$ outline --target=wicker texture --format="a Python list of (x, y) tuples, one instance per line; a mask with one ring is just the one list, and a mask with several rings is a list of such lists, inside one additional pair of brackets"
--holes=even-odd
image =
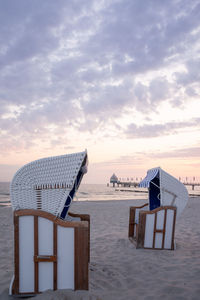
[(11, 199), (13, 210), (26, 209), (40, 209), (58, 216), (60, 216), (68, 196), (70, 192), (76, 183), (77, 176), (83, 165), (84, 160), (87, 156), (87, 151), (78, 153), (65, 155), (46, 158), (34, 161), (26, 165), (19, 169), (13, 178), (10, 189)]
[(161, 206), (173, 206), (177, 208), (177, 215), (175, 216), (179, 217), (186, 205), (188, 201), (188, 192), (183, 183), (182, 183), (159, 167), (157, 168), (153, 168), (147, 171), (147, 175), (142, 181), (140, 184), (141, 187), (149, 187), (150, 182), (156, 177), (159, 176), (160, 183), (159, 187), (160, 189), (160, 193), (159, 197)]
[(161, 205), (164, 206), (171, 205), (176, 207), (177, 209), (177, 215), (176, 213), (177, 218), (178, 218), (184, 209), (188, 201), (189, 195), (188, 197), (188, 192), (184, 184), (177, 180), (177, 179), (166, 172), (164, 170), (160, 169), (160, 181), (161, 201)]

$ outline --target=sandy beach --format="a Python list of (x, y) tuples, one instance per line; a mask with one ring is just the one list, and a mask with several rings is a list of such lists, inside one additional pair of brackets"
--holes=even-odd
[[(88, 202), (78, 202), (74, 201), (71, 207), (71, 211), (79, 213), (88, 213), (91, 217), (91, 254), (89, 286), (89, 291), (68, 291), (64, 290), (56, 291), (47, 291), (42, 294), (35, 297), (34, 299), (93, 299), (99, 300), (110, 299), (144, 299), (148, 300), (163, 299), (200, 299), (200, 197), (190, 198), (186, 208), (177, 222), (175, 234), (176, 247), (176, 251), (160, 250), (152, 250), (136, 249), (134, 244), (129, 241), (128, 236), (128, 229), (129, 207), (142, 204), (147, 201), (139, 200), (128, 200)], [(0, 299), (14, 299), (8, 295), (8, 290), (13, 271), (13, 236), (12, 213), (11, 207), (0, 207)]]

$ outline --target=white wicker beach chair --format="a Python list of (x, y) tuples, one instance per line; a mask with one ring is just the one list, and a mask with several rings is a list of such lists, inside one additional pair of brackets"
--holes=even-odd
[[(87, 170), (87, 152), (85, 152), (42, 159), (30, 163), (21, 168), (15, 175), (11, 184), (11, 201), (14, 212), (14, 275), (10, 285), (9, 295), (19, 295), (24, 296), (40, 293), (48, 289), (88, 289), (88, 268), (90, 248), (90, 215), (73, 214), (69, 212), (69, 207), (84, 174)], [(66, 216), (70, 215), (70, 221)]]
[(17, 171), (11, 183), (10, 193), (13, 210), (28, 209), (36, 209), (48, 212), (60, 218), (64, 219), (66, 216), (73, 198), (80, 184), (82, 177), (87, 171), (87, 151), (78, 153), (65, 155), (46, 158), (34, 161), (24, 166)]
[(174, 249), (174, 239), (176, 219), (180, 216), (188, 201), (188, 192), (184, 185), (175, 178), (160, 168), (153, 168), (148, 171), (146, 177), (141, 182), (139, 186), (148, 188), (149, 196), (149, 203), (139, 207), (130, 207), (129, 224), (129, 237), (132, 241), (136, 241), (137, 248), (162, 249)]

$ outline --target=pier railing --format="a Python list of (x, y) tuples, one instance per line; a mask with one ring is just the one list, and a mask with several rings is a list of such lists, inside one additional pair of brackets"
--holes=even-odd
[[(140, 182), (138, 181), (116, 181), (118, 182), (114, 182), (112, 183), (113, 187), (117, 186), (120, 187), (118, 186), (125, 187), (138, 187)], [(198, 187), (200, 186), (200, 182), (190, 182), (184, 181), (186, 182), (181, 182), (186, 186), (191, 186), (192, 188), (193, 191), (196, 188), (194, 187)]]
[(200, 183), (194, 182), (196, 183), (192, 182), (183, 182), (183, 184), (187, 186), (191, 186), (193, 191), (196, 186), (200, 186)]

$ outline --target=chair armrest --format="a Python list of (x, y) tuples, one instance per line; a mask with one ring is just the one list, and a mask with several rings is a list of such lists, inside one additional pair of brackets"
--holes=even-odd
[[(176, 212), (176, 207), (172, 206), (161, 206), (149, 211), (141, 210), (139, 213), (139, 221), (136, 239), (137, 241), (137, 248), (161, 249), (169, 249), (174, 250), (174, 236), (175, 232)], [(159, 237), (157, 240), (157, 234)]]
[(130, 209), (141, 209), (149, 205), (149, 203), (146, 203), (141, 206), (131, 206)]
[(88, 214), (80, 214), (69, 212), (68, 211), (68, 215), (72, 217), (78, 217), (82, 220), (80, 221), (87, 221), (88, 223), (88, 262), (90, 262), (90, 215)]
[(138, 222), (137, 221), (139, 213), (139, 211), (143, 209), (144, 207), (148, 206), (148, 203), (143, 204), (145, 205), (139, 206), (132, 206), (130, 207), (129, 216), (129, 229), (128, 234), (129, 238), (132, 237), (134, 237), (136, 234), (135, 226)]
[(69, 212), (68, 211), (68, 215), (72, 217), (78, 217), (82, 220), (80, 221), (88, 221), (90, 224), (90, 215), (86, 214), (80, 214)]

